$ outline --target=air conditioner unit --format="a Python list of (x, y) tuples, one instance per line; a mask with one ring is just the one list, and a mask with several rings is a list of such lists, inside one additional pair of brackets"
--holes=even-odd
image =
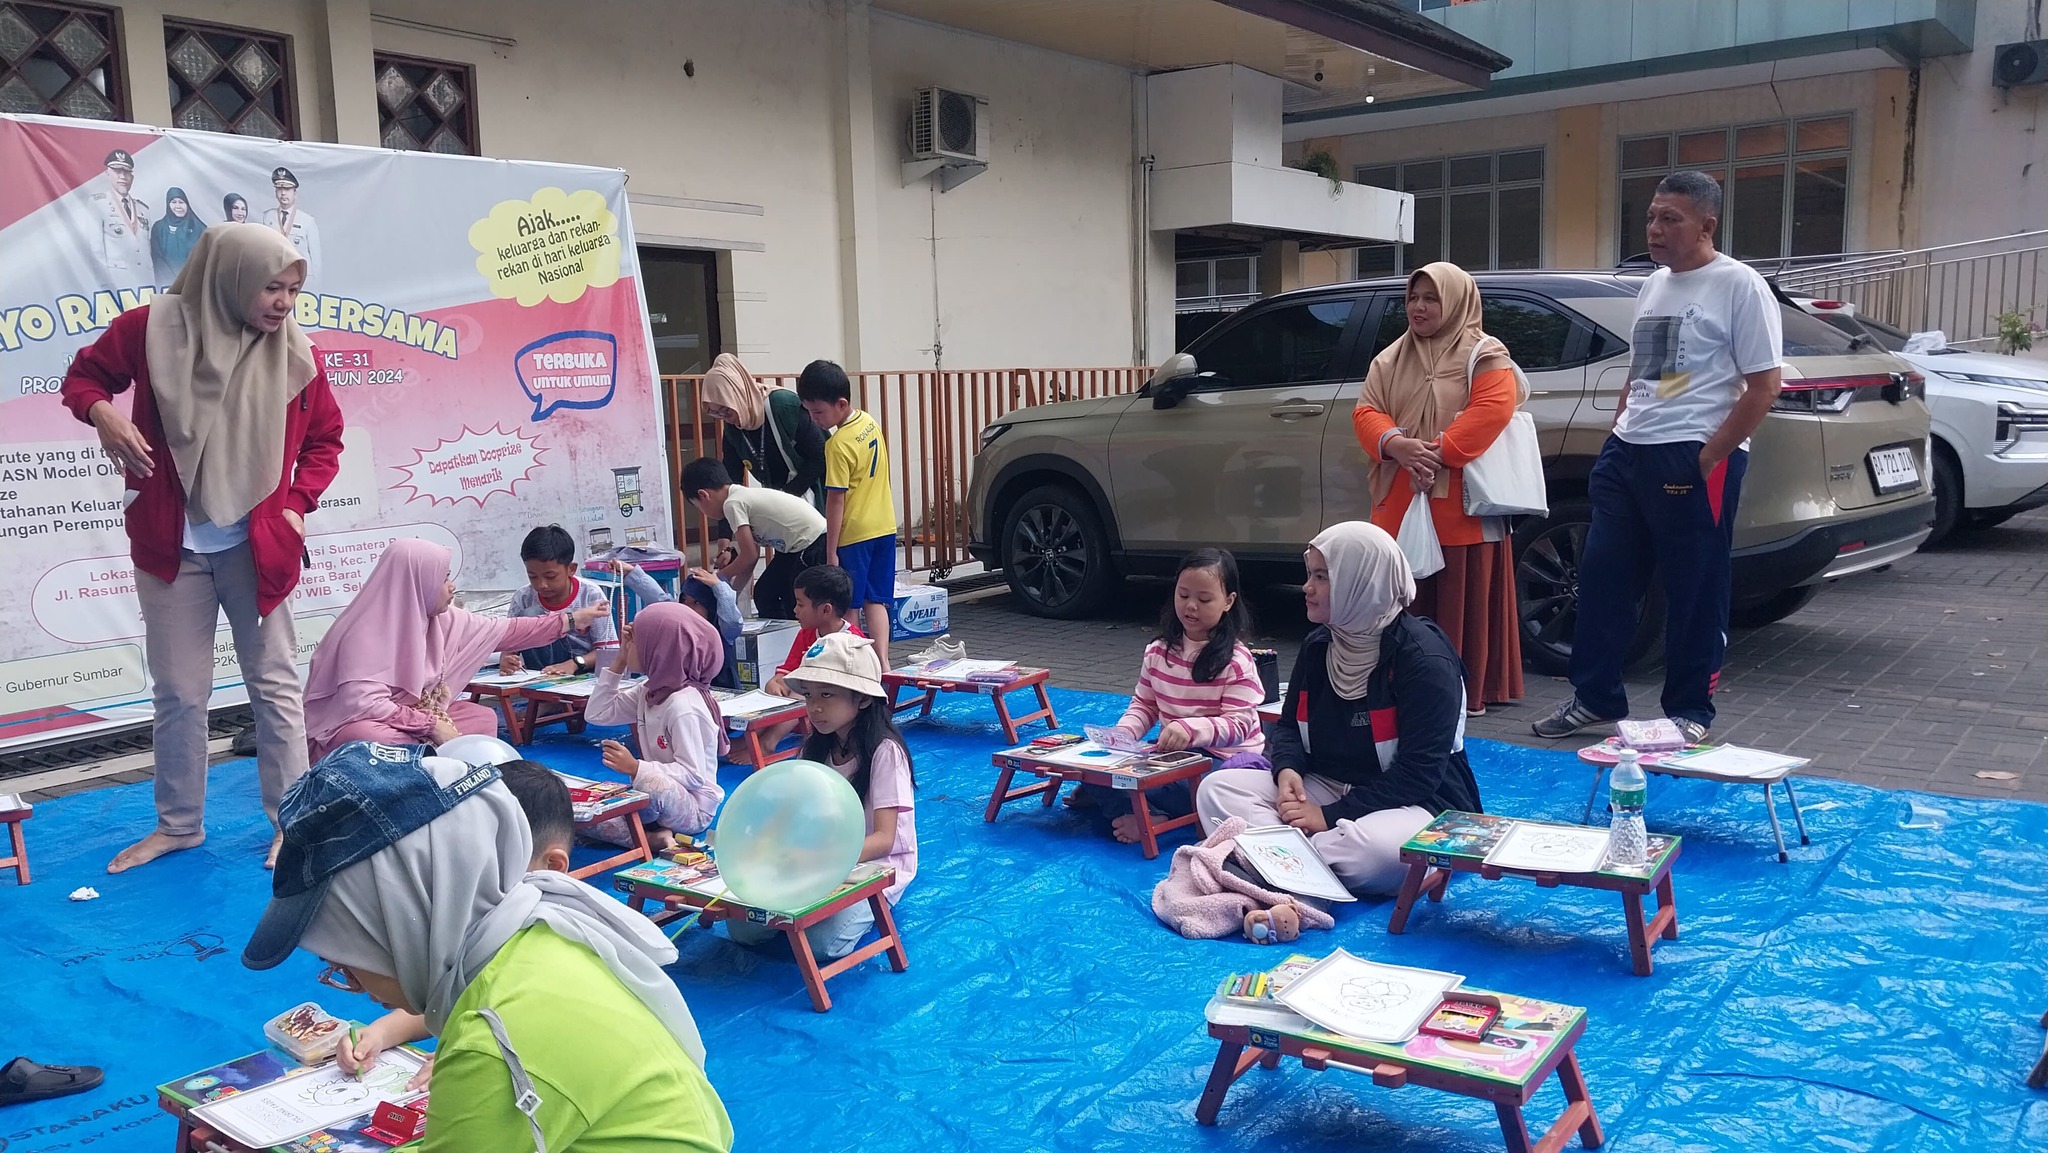
[(1994, 56), (1993, 79), (1995, 85), (2006, 88), (2048, 83), (2048, 40), (2035, 40), (1999, 45)]
[(969, 94), (934, 87), (917, 90), (914, 94), (906, 141), (909, 162), (943, 161), (958, 164), (986, 164), (988, 160), (989, 117), (987, 100)]

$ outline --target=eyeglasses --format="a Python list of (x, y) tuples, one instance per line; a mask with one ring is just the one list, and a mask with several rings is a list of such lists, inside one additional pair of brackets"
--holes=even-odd
[(367, 991), (356, 976), (346, 967), (338, 964), (331, 964), (320, 973), (317, 979), (320, 984), (345, 992), (361, 994)]

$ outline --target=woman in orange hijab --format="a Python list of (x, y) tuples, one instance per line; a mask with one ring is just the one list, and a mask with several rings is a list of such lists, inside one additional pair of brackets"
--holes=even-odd
[(1518, 382), (1505, 346), (1483, 332), (1481, 298), (1472, 276), (1454, 264), (1439, 262), (1420, 268), (1409, 276), (1406, 305), (1409, 328), (1372, 361), (1353, 414), (1355, 432), (1374, 467), (1372, 523), (1396, 536), (1418, 490), (1425, 493), (1445, 560), (1442, 571), (1419, 581), (1412, 612), (1434, 619), (1459, 653), (1467, 668), (1469, 707), (1473, 716), (1484, 713), (1486, 704), (1518, 700), (1523, 688), (1512, 548), (1506, 518), (1469, 516), (1464, 510), (1463, 467), (1481, 455), (1503, 431), (1521, 401)]

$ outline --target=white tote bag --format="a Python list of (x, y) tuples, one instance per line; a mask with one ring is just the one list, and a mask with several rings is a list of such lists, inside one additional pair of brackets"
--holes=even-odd
[[(1534, 420), (1524, 407), (1529, 395), (1529, 384), (1519, 367), (1510, 363), (1517, 381), (1517, 408), (1504, 429), (1482, 454), (1463, 468), (1463, 491), (1465, 511), (1474, 516), (1548, 515), (1547, 492), (1542, 469), (1542, 461)], [(1479, 348), (1476, 344), (1468, 364), (1468, 382), (1478, 357)]]
[[(1401, 522), (1396, 541), (1417, 580), (1429, 577), (1445, 567), (1439, 539), (1434, 526), (1427, 492), (1415, 492)], [(1409, 484), (1408, 476), (1404, 473), (1396, 476), (1396, 483)]]

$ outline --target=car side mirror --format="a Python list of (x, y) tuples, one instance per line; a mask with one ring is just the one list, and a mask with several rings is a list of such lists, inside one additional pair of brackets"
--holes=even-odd
[(1176, 406), (1195, 386), (1198, 380), (1214, 375), (1201, 372), (1195, 358), (1190, 354), (1183, 352), (1172, 355), (1159, 365), (1148, 381), (1147, 388), (1155, 409), (1167, 409)]

